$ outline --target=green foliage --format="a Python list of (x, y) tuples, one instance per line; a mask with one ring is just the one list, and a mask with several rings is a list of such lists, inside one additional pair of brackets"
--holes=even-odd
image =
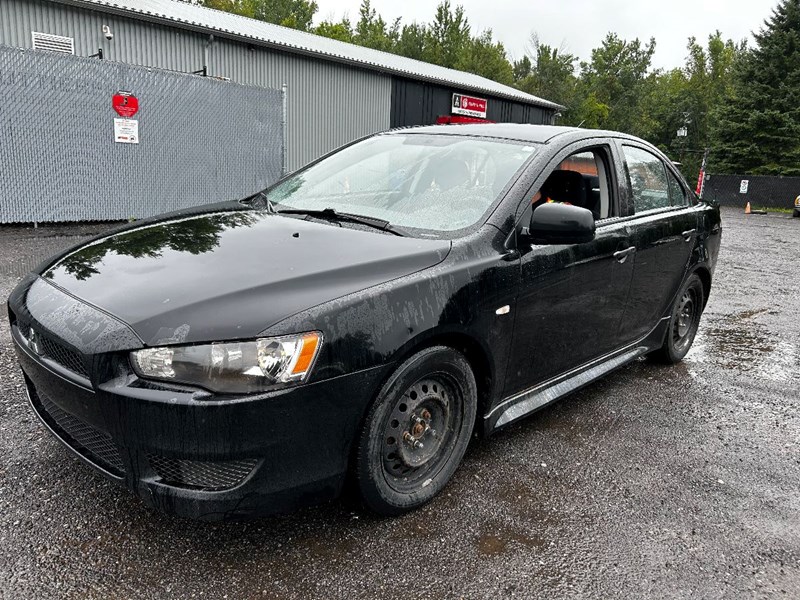
[(782, 0), (756, 37), (757, 45), (752, 49), (725, 39), (718, 30), (703, 45), (694, 38), (689, 38), (685, 65), (664, 71), (651, 68), (657, 41), (624, 40), (612, 32), (607, 35), (584, 63), (563, 49), (541, 44), (533, 33), (527, 54), (511, 62), (502, 43), (494, 40), (491, 29), (475, 35), (462, 6), (441, 0), (429, 23), (386, 22), (372, 6), (371, 0), (361, 0), (357, 21), (323, 21), (313, 28), (311, 24), (318, 7), (314, 0), (197, 0), (207, 6), (300, 29), (343, 41), (451, 68), (468, 71), (563, 105), (559, 124), (624, 131), (650, 140), (683, 166), (684, 173), (690, 180), (696, 178), (704, 148), (712, 147), (711, 168), (718, 172), (800, 175), (800, 0)]
[(362, 0), (359, 12), (360, 18), (355, 27), (352, 42), (358, 45), (392, 53), (396, 45), (399, 37), (399, 18), (390, 27), (376, 12), (371, 6), (370, 0)]
[(317, 3), (312, 0), (200, 0), (200, 4), (204, 6), (292, 28), (307, 31), (311, 28), (312, 20), (318, 9)]
[(464, 49), (468, 47), (471, 41), (470, 27), (462, 6), (458, 6), (453, 10), (449, 0), (444, 0), (437, 7), (434, 19), (428, 29), (428, 36), (426, 52), (427, 59), (431, 62), (448, 68), (458, 68)]
[[(593, 91), (586, 91), (585, 86), (580, 85), (581, 92), (578, 95), (578, 102), (574, 104), (574, 108), (566, 124), (592, 129), (599, 129), (604, 127), (608, 120), (611, 110), (607, 104), (601, 101)], [(574, 122), (580, 119), (577, 123)]]
[[(624, 131), (636, 134), (640, 133), (639, 126), (642, 120), (641, 110), (642, 106), (641, 99), (653, 82), (648, 76), (655, 47), (654, 39), (644, 46), (637, 38), (630, 42), (619, 38), (615, 33), (609, 33), (600, 46), (592, 51), (591, 61), (581, 63), (581, 87), (587, 94), (593, 94), (598, 103), (608, 107), (608, 115), (598, 123), (603, 128)], [(587, 118), (591, 116), (578, 113), (577, 117)]]
[(338, 40), (343, 42), (352, 43), (353, 41), (353, 31), (349, 20), (343, 19), (341, 22), (335, 23), (328, 21), (322, 21), (312, 32), (321, 36)]
[(731, 87), (722, 90), (723, 100), (714, 113), (712, 155), (715, 167), (725, 172), (795, 176), (800, 175), (800, 68), (800, 0), (782, 0), (756, 37), (756, 48), (745, 51), (737, 63)]
[(426, 25), (414, 22), (409, 25), (405, 25), (402, 27), (398, 41), (394, 51), (398, 54), (406, 57), (423, 61), (428, 59), (428, 47), (429, 33)]
[(483, 33), (471, 39), (456, 65), (458, 69), (474, 73), (503, 84), (510, 85), (514, 84), (514, 79), (512, 67), (507, 58), (505, 50), (501, 43), (492, 41), (492, 30), (488, 30)]
[(572, 113), (576, 100), (577, 80), (574, 74), (577, 57), (563, 51), (540, 43), (536, 35), (531, 35), (530, 44), (533, 56), (525, 56), (513, 64), (514, 83), (521, 90), (536, 96), (542, 97), (568, 107), (566, 113)]

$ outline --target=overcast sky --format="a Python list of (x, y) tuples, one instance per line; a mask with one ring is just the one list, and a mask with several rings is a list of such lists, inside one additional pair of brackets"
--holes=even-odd
[[(589, 59), (592, 48), (598, 46), (609, 30), (626, 39), (638, 38), (643, 41), (655, 36), (657, 43), (654, 65), (665, 69), (684, 65), (687, 37), (694, 36), (703, 41), (718, 28), (727, 37), (737, 41), (750, 37), (750, 32), (759, 30), (778, 0), (571, 0), (564, 2), (549, 0), (452, 0), (453, 5), (462, 4), (473, 30), (493, 29), (495, 39), (502, 42), (511, 58), (520, 58), (525, 52), (531, 32), (536, 32), (543, 43), (558, 47), (563, 43), (567, 50), (583, 59)], [(373, 7), (388, 21), (401, 17), (404, 24), (414, 21), (429, 22), (433, 17), (437, 0), (372, 0)], [(319, 8), (315, 22), (327, 19), (339, 20), (347, 12), (352, 22), (357, 20), (360, 0), (317, 0)]]

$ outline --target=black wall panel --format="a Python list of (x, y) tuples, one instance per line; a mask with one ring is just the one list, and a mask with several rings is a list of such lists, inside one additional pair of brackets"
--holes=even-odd
[(486, 98), (488, 102), (487, 119), (491, 121), (539, 124), (550, 124), (555, 111), (522, 103), (499, 98), (484, 94), (471, 93), (461, 89), (441, 86), (397, 77), (393, 77), (392, 84), (390, 124), (393, 128), (398, 127), (435, 124), (437, 117), (451, 115), (452, 93), (464, 93)]
[[(788, 209), (793, 208), (794, 199), (800, 194), (800, 177), (761, 176), (726, 174), (708, 174), (705, 182), (704, 193), (705, 198), (715, 200), (723, 205), (744, 207), (748, 201), (755, 207), (783, 208)], [(746, 179), (749, 183), (747, 193), (741, 194), (741, 181)]]

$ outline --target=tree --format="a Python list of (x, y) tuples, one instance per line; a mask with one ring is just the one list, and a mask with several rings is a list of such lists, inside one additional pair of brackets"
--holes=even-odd
[[(704, 148), (712, 146), (712, 168), (763, 173), (800, 174), (800, 49), (800, 0), (783, 0), (757, 37), (758, 47), (752, 50), (724, 39), (719, 31), (710, 36), (705, 47), (694, 38), (688, 40), (686, 64), (664, 71), (651, 69), (656, 39), (627, 41), (610, 32), (592, 52), (590, 61), (578, 63), (578, 58), (564, 49), (541, 44), (534, 33), (525, 56), (511, 63), (502, 43), (494, 40), (490, 29), (473, 36), (464, 8), (447, 0), (440, 0), (430, 23), (403, 24), (399, 18), (391, 23), (382, 18), (368, 0), (361, 0), (357, 22), (324, 20), (315, 27), (310, 26), (317, 9), (316, 0), (185, 0), (307, 31), (327, 37), (483, 76), (564, 106), (559, 122), (568, 125), (624, 131), (648, 139), (682, 164), (685, 175), (695, 177)], [(685, 128), (687, 135), (678, 137), (677, 132)]]
[(428, 29), (428, 47), (427, 58), (430, 62), (451, 68), (456, 68), (461, 60), (463, 51), (471, 43), (470, 26), (464, 14), (463, 7), (458, 6), (453, 10), (450, 4), (450, 0), (444, 0), (437, 7), (434, 19)]
[[(619, 38), (615, 33), (609, 33), (598, 48), (592, 49), (591, 62), (581, 62), (581, 89), (585, 98), (594, 97), (595, 101), (588, 106), (582, 101), (581, 106), (590, 110), (591, 114), (577, 114), (575, 118), (599, 118), (599, 126), (635, 134), (640, 134), (641, 100), (654, 82), (654, 78), (648, 74), (655, 49), (655, 39), (651, 39), (644, 47), (638, 39), (629, 42)], [(601, 105), (607, 106), (607, 117), (601, 118), (603, 111), (594, 110)]]
[(414, 22), (409, 25), (404, 25), (401, 30), (395, 49), (396, 54), (418, 60), (426, 61), (430, 52), (429, 42), (430, 36), (426, 25)]
[[(696, 115), (693, 111), (689, 90), (689, 81), (684, 70), (679, 68), (653, 73), (643, 88), (644, 95), (641, 99), (638, 121), (636, 125), (637, 134), (656, 145), (671, 158), (680, 162), (684, 167), (684, 173), (689, 179), (696, 176), (703, 145), (699, 142), (695, 125)], [(680, 129), (686, 129), (687, 136), (677, 137)]]
[(691, 115), (690, 139), (693, 135), (695, 140), (704, 147), (708, 144), (710, 111), (717, 106), (731, 89), (733, 68), (737, 53), (737, 49), (732, 40), (724, 41), (720, 32), (718, 31), (709, 37), (707, 49), (698, 44), (694, 38), (690, 38), (688, 46), (689, 55), (685, 71), (687, 79), (687, 109)]
[(375, 9), (371, 7), (371, 0), (363, 0), (359, 10), (360, 18), (355, 27), (353, 37), (353, 43), (378, 50), (389, 52), (393, 51), (399, 37), (399, 18), (389, 27), (385, 20), (377, 14)]
[(732, 173), (800, 175), (800, 67), (800, 0), (782, 0), (759, 33), (755, 34), (755, 48), (744, 52), (737, 63), (732, 84), (725, 94), (722, 104), (716, 111), (712, 134), (712, 164), (715, 170)]
[(336, 23), (329, 21), (322, 21), (312, 32), (321, 36), (338, 40), (343, 42), (352, 43), (353, 41), (353, 32), (352, 27), (348, 19), (342, 19), (340, 22)]
[(507, 85), (512, 85), (514, 77), (512, 67), (507, 58), (504, 47), (501, 43), (492, 41), (492, 30), (487, 30), (478, 36), (471, 39), (467, 46), (461, 54), (461, 58), (455, 66), (459, 69), (470, 72)]
[(318, 9), (317, 3), (313, 0), (199, 0), (201, 5), (208, 7), (300, 30), (307, 31), (311, 28), (312, 20)]
[(530, 43), (528, 54), (514, 63), (513, 68), (515, 84), (521, 90), (566, 106), (564, 117), (568, 123), (575, 110), (577, 80), (574, 74), (577, 57), (568, 53), (562, 48), (557, 49), (540, 43), (537, 35), (533, 33), (530, 38)]

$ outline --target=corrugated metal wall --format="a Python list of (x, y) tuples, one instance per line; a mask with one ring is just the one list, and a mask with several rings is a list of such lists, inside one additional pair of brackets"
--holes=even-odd
[[(293, 170), (329, 151), (356, 138), (390, 127), (391, 77), (372, 72), (282, 52), (276, 52), (232, 40), (217, 38), (209, 48), (207, 35), (95, 11), (39, 0), (1, 0), (0, 5), (0, 44), (28, 48), (32, 46), (31, 31), (74, 37), (76, 54), (86, 56), (94, 54), (101, 48), (107, 60), (187, 72), (201, 70), (208, 56), (208, 75), (227, 77), (239, 83), (272, 88), (287, 84), (287, 168)], [(103, 24), (109, 25), (114, 35), (113, 40), (107, 42), (102, 33)]]
[(250, 49), (243, 44), (221, 40), (215, 43), (210, 60), (211, 73), (228, 77), (235, 81), (247, 84), (279, 88), (284, 81), (288, 86), (287, 95), (288, 169), (293, 170), (329, 151), (362, 136), (389, 128), (391, 82), (390, 77), (321, 60), (315, 60), (290, 54), (271, 52), (256, 48)]

